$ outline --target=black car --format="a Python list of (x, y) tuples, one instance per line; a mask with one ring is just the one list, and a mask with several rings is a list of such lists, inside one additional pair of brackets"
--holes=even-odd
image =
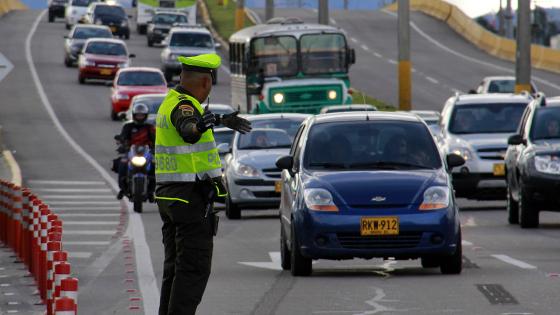
[(512, 224), (519, 223), (522, 228), (533, 228), (539, 226), (539, 211), (545, 210), (560, 211), (560, 198), (559, 194), (560, 188), (560, 97), (551, 98), (547, 99), (542, 95), (530, 103), (524, 113), (517, 133), (508, 139), (508, 147), (505, 158), (505, 162), (507, 185), (507, 199), (508, 221)]
[(158, 12), (153, 16), (152, 20), (148, 22), (147, 33), (147, 43), (149, 47), (152, 47), (154, 43), (158, 43), (162, 41), (168, 35), (169, 31), (174, 24), (185, 24), (188, 22), (188, 18), (186, 14), (181, 13), (177, 12)]
[(89, 7), (85, 19), (88, 24), (104, 25), (109, 26), (113, 34), (122, 38), (129, 39), (130, 35), (130, 31), (128, 17), (124, 10), (120, 5), (103, 3), (97, 3)]
[(64, 18), (65, 16), (65, 9), (68, 1), (66, 0), (51, 0), (49, 1), (48, 12), (48, 19), (49, 23), (50, 23), (54, 22), (55, 18)]

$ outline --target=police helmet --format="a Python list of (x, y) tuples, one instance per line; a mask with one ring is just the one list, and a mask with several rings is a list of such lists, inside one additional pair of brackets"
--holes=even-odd
[(146, 121), (149, 111), (148, 107), (146, 104), (142, 103), (138, 103), (133, 106), (132, 111), (133, 120), (138, 123), (142, 123)]

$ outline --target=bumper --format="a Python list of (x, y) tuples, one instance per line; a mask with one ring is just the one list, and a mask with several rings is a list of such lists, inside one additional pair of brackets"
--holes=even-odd
[(118, 69), (117, 67), (113, 68), (107, 68), (85, 67), (81, 67), (79, 70), (79, 75), (81, 78), (90, 79), (113, 80), (115, 76)]
[(503, 160), (485, 160), (477, 158), (469, 161), (462, 166), (454, 169), (452, 174), (453, 184), (457, 197), (461, 197), (477, 199), (505, 199), (506, 183), (504, 174), (500, 173), (494, 173), (494, 168), (498, 165), (503, 165)]
[(64, 6), (52, 5), (54, 6), (49, 6), (49, 15), (52, 15), (56, 17), (64, 18), (65, 14), (65, 8)]
[(112, 25), (108, 25), (108, 26), (113, 34), (113, 35), (120, 36), (125, 36), (130, 34), (130, 31), (128, 26), (125, 27), (121, 26)]
[(339, 215), (311, 213), (306, 211), (298, 211), (294, 222), (302, 255), (314, 259), (346, 259), (361, 258), (370, 259), (376, 257), (404, 259), (412, 259), (427, 255), (447, 255), (455, 252), (457, 239), (459, 234), (459, 223), (453, 212), (445, 210), (431, 212), (399, 215), (399, 235), (373, 236), (360, 236), (360, 220), (363, 215)]
[(80, 20), (81, 20), (83, 16), (81, 15), (66, 15), (66, 22), (69, 26), (70, 25), (78, 24)]
[(112, 107), (114, 112), (117, 113), (121, 112), (126, 111), (129, 109), (131, 100), (130, 98), (127, 100), (112, 100)]
[(560, 205), (560, 197), (558, 193), (560, 190), (560, 179), (557, 175), (539, 174), (534, 174), (531, 176), (527, 176), (523, 178), (524, 187), (531, 197), (531, 200), (539, 205), (543, 208), (559, 209)]
[(160, 42), (164, 40), (168, 33), (154, 32), (152, 32), (148, 34), (149, 38), (154, 42)]
[(249, 179), (235, 179), (231, 181), (228, 178), (228, 192), (232, 202), (243, 208), (264, 208), (268, 209), (273, 208), (278, 208), (280, 201), (280, 193), (275, 191), (275, 180)]

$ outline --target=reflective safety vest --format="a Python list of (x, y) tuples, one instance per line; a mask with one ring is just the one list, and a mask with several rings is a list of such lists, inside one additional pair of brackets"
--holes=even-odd
[(207, 176), (213, 178), (221, 176), (221, 163), (219, 155), (214, 139), (212, 130), (210, 129), (203, 133), (200, 139), (197, 143), (193, 144), (186, 143), (171, 122), (171, 114), (179, 102), (183, 100), (187, 100), (191, 102), (196, 110), (203, 114), (203, 109), (199, 102), (191, 96), (183, 94), (171, 89), (159, 108), (156, 120), (155, 166), (156, 182), (163, 182), (169, 181), (178, 182), (194, 182), (196, 178), (203, 179)]

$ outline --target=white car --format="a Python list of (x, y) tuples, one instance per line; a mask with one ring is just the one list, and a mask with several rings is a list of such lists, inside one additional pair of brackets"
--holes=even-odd
[(455, 153), (463, 157), (466, 162), (462, 167), (453, 168), (453, 184), (457, 197), (461, 197), (473, 199), (505, 199), (506, 184), (505, 179), (504, 158), (507, 147), (507, 138), (515, 133), (522, 115), (527, 105), (531, 101), (531, 97), (526, 94), (519, 95), (509, 94), (471, 94), (469, 95), (456, 95), (448, 99), (444, 107), (440, 124), (441, 132), (439, 145), (443, 154)]
[[(497, 93), (515, 93), (515, 84), (516, 80), (514, 76), (489, 76), (485, 77), (476, 89), (476, 94)], [(531, 89), (530, 93), (533, 94), (538, 92), (536, 85), (531, 81)]]
[(65, 17), (66, 29), (70, 29), (73, 25), (78, 24), (83, 17), (86, 13), (89, 5), (94, 2), (97, 2), (97, 0), (70, 0), (66, 8), (65, 13)]

